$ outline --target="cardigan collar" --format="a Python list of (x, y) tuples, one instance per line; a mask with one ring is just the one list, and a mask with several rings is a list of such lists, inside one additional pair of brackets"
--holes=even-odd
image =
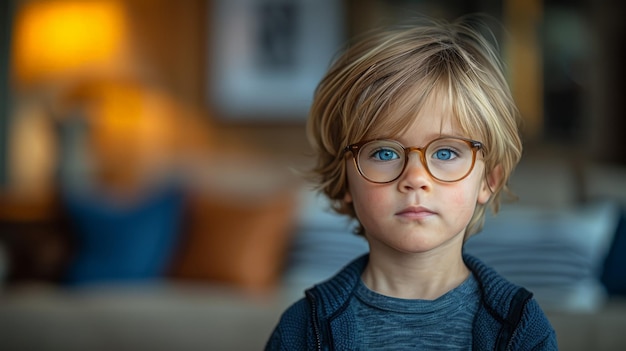
[[(342, 269), (336, 276), (309, 289), (306, 294), (313, 294), (318, 300), (323, 302), (318, 305), (320, 317), (325, 318), (331, 318), (337, 311), (341, 311), (348, 302), (369, 260), (369, 254), (364, 254), (354, 260)], [(494, 311), (503, 318), (507, 315), (510, 305), (511, 297), (514, 296), (520, 287), (503, 278), (477, 258), (464, 253), (463, 258), (464, 262), (477, 278), (483, 297), (483, 302), (488, 304), (489, 308)]]

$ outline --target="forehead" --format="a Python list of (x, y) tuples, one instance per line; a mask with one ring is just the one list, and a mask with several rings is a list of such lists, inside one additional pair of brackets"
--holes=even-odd
[(454, 107), (455, 97), (449, 93), (449, 89), (444, 89), (442, 85), (434, 87), (429, 93), (422, 93), (422, 98), (418, 98), (413, 94), (406, 94), (396, 102), (396, 108), (388, 111), (386, 116), (377, 127), (373, 128), (368, 135), (371, 139), (380, 138), (387, 138), (396, 139), (407, 145), (417, 145), (431, 140), (443, 135), (452, 136), (470, 137), (469, 133), (462, 127), (458, 113)]
[(427, 141), (442, 135), (457, 136), (465, 136), (457, 119), (449, 97), (440, 90), (435, 90), (427, 98), (410, 123), (408, 123), (407, 128), (400, 134), (402, 137), (424, 141)]

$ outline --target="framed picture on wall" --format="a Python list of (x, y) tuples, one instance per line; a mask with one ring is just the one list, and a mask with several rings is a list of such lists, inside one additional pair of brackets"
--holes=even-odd
[(310, 106), (315, 88), (326, 71), (345, 39), (342, 2), (335, 0), (214, 0), (210, 7), (209, 52), (211, 65), (208, 71), (208, 100), (222, 119), (237, 121), (296, 121), (305, 119)]

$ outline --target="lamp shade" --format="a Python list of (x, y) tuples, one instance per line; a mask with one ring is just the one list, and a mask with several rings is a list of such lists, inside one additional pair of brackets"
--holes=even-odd
[(31, 84), (53, 79), (91, 69), (107, 69), (114, 65), (124, 51), (124, 42), (127, 35), (125, 8), (121, 2), (112, 0), (74, 1), (53, 0), (45, 1), (30, 1), (18, 9), (15, 23), (12, 55), (12, 63), (16, 80), (22, 84)]

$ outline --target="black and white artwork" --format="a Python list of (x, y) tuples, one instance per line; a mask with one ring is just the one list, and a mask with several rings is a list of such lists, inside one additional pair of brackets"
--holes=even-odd
[(208, 97), (210, 102), (218, 111), (221, 117), (231, 120), (246, 121), (295, 121), (305, 119), (316, 87), (343, 43), (345, 39), (342, 2), (334, 0), (216, 0), (210, 9), (212, 18), (209, 33), (211, 40), (209, 51), (211, 64), (208, 76), (209, 82)]

